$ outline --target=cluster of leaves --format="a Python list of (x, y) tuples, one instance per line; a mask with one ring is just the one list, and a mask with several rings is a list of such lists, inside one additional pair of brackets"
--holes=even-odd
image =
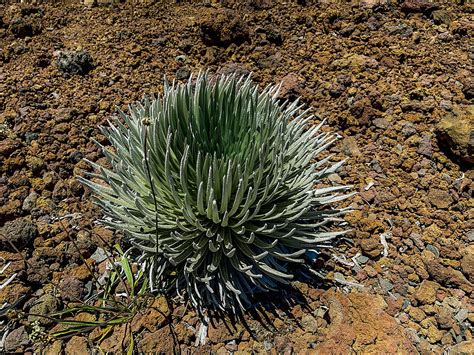
[(128, 114), (122, 112), (101, 130), (111, 143), (112, 148), (100, 146), (110, 164), (109, 168), (90, 162), (97, 171), (81, 181), (93, 190), (96, 202), (103, 209), (105, 216), (102, 223), (123, 232), (130, 243), (142, 253), (138, 261), (147, 270), (151, 288), (172, 286), (177, 293), (185, 289), (190, 300), (197, 309), (211, 308), (236, 311), (251, 304), (251, 296), (258, 292), (278, 289), (279, 285), (288, 283), (294, 277), (287, 271), (290, 263), (305, 264), (306, 251), (330, 246), (335, 237), (345, 233), (328, 228), (347, 209), (335, 209), (330, 205), (349, 196), (341, 193), (347, 190), (348, 186), (334, 186), (316, 189), (314, 185), (338, 169), (343, 163), (330, 164), (330, 155), (315, 162), (314, 157), (325, 150), (337, 139), (333, 134), (321, 132), (322, 123), (311, 126), (313, 116), (298, 102), (282, 102), (277, 99), (278, 87), (270, 86), (261, 91), (248, 77), (222, 76), (212, 81), (205, 72), (183, 85), (165, 84), (163, 95), (146, 99), (130, 107)]
[[(147, 307), (153, 297), (149, 292), (148, 280), (142, 269), (133, 272), (129, 258), (117, 244), (115, 248), (119, 255), (115, 260), (109, 259), (109, 268), (106, 273), (105, 283), (101, 292), (94, 295), (86, 302), (46, 316), (57, 324), (61, 325), (60, 330), (52, 332), (50, 336), (54, 338), (65, 338), (90, 332), (96, 329), (100, 329), (96, 341), (97, 345), (112, 332), (117, 326), (128, 325), (141, 310)], [(132, 354), (135, 346), (131, 327), (127, 327), (126, 335), (128, 339), (127, 354)], [(85, 312), (97, 320), (74, 320), (74, 315)], [(117, 292), (120, 288), (123, 292)]]

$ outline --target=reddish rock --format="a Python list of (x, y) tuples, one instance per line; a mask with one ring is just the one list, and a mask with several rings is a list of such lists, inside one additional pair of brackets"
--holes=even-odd
[(330, 320), (328, 329), (323, 341), (316, 346), (315, 350), (320, 354), (364, 353), (381, 353), (416, 352), (403, 328), (394, 319), (385, 312), (387, 305), (380, 295), (373, 295), (362, 292), (354, 291), (348, 295), (344, 295), (333, 290), (329, 290), (323, 296), (323, 301), (329, 308), (329, 316)]
[(44, 352), (46, 354), (60, 354), (62, 353), (63, 341), (59, 340), (57, 340), (49, 344), (45, 347)]
[(374, 235), (370, 235), (365, 238), (361, 239), (360, 240), (359, 242), (363, 253), (373, 258), (380, 256), (383, 250), (383, 247), (378, 236)]
[[(362, 211), (349, 221), (355, 245), (340, 244), (333, 250), (350, 261), (358, 253), (375, 255), (377, 262), (358, 256), (362, 272), (336, 263), (336, 270), (352, 281), (351, 275), (372, 294), (379, 292), (378, 283), (402, 300), (401, 305), (384, 295), (388, 306), (378, 313), (373, 294), (368, 302), (342, 301), (342, 324), (347, 324), (348, 340), (343, 325), (336, 327), (333, 305), (332, 320), (320, 305), (322, 289), (298, 286), (299, 293), (310, 303), (313, 312), (303, 307), (289, 307), (287, 315), (271, 309), (264, 313), (277, 328), (275, 333), (250, 322), (258, 341), (243, 333), (241, 338), (193, 348), (199, 324), (195, 315), (188, 317), (184, 306), (174, 314), (182, 320), (173, 324), (177, 340), (176, 352), (189, 353), (225, 352), (237, 349), (243, 353), (314, 352), (320, 342), (331, 353), (368, 353), (371, 347), (384, 354), (394, 350), (384, 344), (393, 333), (371, 329), (376, 335), (366, 336), (368, 327), (386, 329), (385, 314), (398, 316), (410, 333), (406, 339), (418, 348), (399, 346), (395, 352), (439, 352), (470, 336), (453, 316), (466, 317), (459, 310), (468, 308), (467, 322), (474, 320), (469, 304), (472, 260), (464, 250), (474, 239), (472, 201), (474, 175), (464, 157), (469, 157), (470, 129), (465, 129), (472, 97), (472, 75), (469, 65), (474, 56), (470, 49), (474, 26), (466, 1), (462, 5), (452, 2), (442, 11), (430, 11), (409, 4), (433, 2), (405, 1), (406, 11), (426, 11), (405, 16), (399, 9), (403, 0), (389, 0), (390, 5), (377, 6), (378, 0), (362, 0), (352, 7), (332, 1), (212, 0), (208, 7), (197, 4), (157, 4), (127, 9), (127, 3), (78, 11), (78, 4), (49, 4), (43, 1), (35, 10), (27, 4), (1, 6), (0, 36), (5, 43), (0, 54), (0, 152), (0, 204), (0, 226), (31, 213), (40, 236), (33, 239), (34, 247), (27, 251), (28, 266), (6, 254), (0, 268), (13, 261), (0, 277), (3, 281), (18, 272), (14, 282), (0, 290), (0, 299), (10, 303), (26, 296), (18, 307), (27, 311), (42, 294), (51, 292), (50, 279), (55, 283), (54, 296), (59, 295), (66, 275), (76, 276), (84, 285), (91, 277), (60, 226), (49, 218), (80, 211), (82, 217), (70, 224), (71, 232), (86, 259), (101, 243), (95, 233), (100, 234), (113, 246), (123, 235), (89, 223), (101, 217), (101, 210), (92, 206), (89, 192), (84, 192), (71, 178), (93, 169), (79, 159), (83, 157), (96, 162), (105, 160), (91, 140), (110, 145), (96, 127), (104, 124), (116, 105), (123, 108), (145, 94), (159, 91), (161, 73), (174, 74), (180, 67), (194, 71), (208, 67), (212, 73), (225, 63), (220, 73), (252, 74), (261, 87), (289, 75), (288, 97), (303, 96), (302, 103), (314, 107), (314, 113), (328, 120), (322, 131), (338, 133), (344, 138), (329, 148), (334, 160), (349, 159), (336, 176), (330, 177), (332, 183), (353, 185), (362, 189), (372, 180), (375, 186), (340, 204)], [(164, 315), (145, 309), (129, 325), (138, 329), (136, 343), (146, 340), (137, 350), (173, 353), (173, 342)], [(91, 76), (66, 78), (59, 74), (52, 51), (79, 45), (90, 52), (98, 66)], [(16, 39), (9, 28), (15, 18), (36, 17), (44, 26), (59, 30), (65, 46), (51, 38), (51, 31), (44, 31), (35, 38)], [(122, 329), (99, 345), (73, 339), (67, 352), (77, 347), (82, 354), (105, 345), (118, 348)], [(423, 279), (439, 284), (436, 303), (423, 292)], [(378, 235), (392, 231), (388, 258), (377, 256), (383, 248)], [(218, 340), (231, 338), (219, 323), (211, 333)], [(428, 194), (433, 188), (451, 196), (434, 203)], [(44, 352), (60, 353), (71, 339), (65, 339)], [(420, 251), (428, 249), (435, 255), (434, 260), (423, 259)], [(201, 18), (209, 24), (210, 33), (204, 34), (200, 27)], [(24, 202), (33, 190), (37, 195), (36, 203)], [(445, 23), (452, 17), (451, 25), (433, 27), (432, 23)], [(29, 28), (17, 22), (16, 33)], [(362, 317), (369, 323), (365, 329), (360, 325)], [(106, 260), (95, 270), (104, 272)], [(377, 219), (366, 219), (369, 210)], [(454, 165), (450, 157), (464, 163)], [(117, 43), (121, 50), (110, 52)], [(134, 21), (127, 19), (133, 9)], [(271, 10), (254, 9), (273, 6)], [(273, 310), (281, 319), (273, 318)], [(359, 247), (362, 239), (365, 251)]]
[(90, 276), (91, 278), (90, 268), (86, 264), (82, 264), (82, 265), (77, 266), (70, 270), (69, 273), (72, 277), (81, 281), (86, 281)]
[(2, 269), (6, 264), (10, 264), (4, 271), (3, 269), (2, 277), (7, 278), (11, 277), (15, 272), (16, 274), (24, 272), (26, 268), (26, 264), (21, 254), (0, 251), (0, 269)]
[(171, 312), (169, 308), (165, 297), (158, 297), (153, 301), (152, 305), (141, 312), (134, 318), (131, 324), (132, 330), (135, 332), (137, 332), (144, 328), (148, 329), (150, 331), (154, 331), (164, 325), (167, 319)]
[(422, 304), (432, 304), (435, 302), (436, 298), (437, 291), (440, 285), (435, 282), (424, 280), (419, 287), (415, 294), (415, 298)]
[(250, 72), (246, 67), (245, 65), (237, 63), (226, 63), (219, 68), (216, 73), (218, 75), (231, 75), (233, 74), (237, 76), (247, 76), (251, 73)]
[(468, 279), (472, 282), (474, 281), (474, 245), (470, 245), (461, 251), (461, 253), (463, 256), (461, 260), (461, 268), (463, 272), (467, 275)]
[(278, 94), (278, 98), (289, 99), (295, 99), (303, 94), (304, 82), (296, 73), (290, 73), (281, 79), (281, 87)]
[(53, 201), (57, 203), (64, 199), (68, 196), (68, 187), (67, 183), (63, 180), (59, 180), (54, 186), (53, 191), (52, 198), (53, 196)]
[(400, 7), (403, 12), (410, 13), (423, 13), (432, 11), (438, 9), (439, 7), (437, 4), (427, 0), (405, 0), (401, 5)]
[(332, 64), (335, 68), (347, 68), (359, 70), (359, 71), (368, 68), (373, 69), (377, 68), (379, 64), (378, 61), (371, 57), (364, 55), (351, 53), (344, 56), (343, 58), (335, 60)]
[(353, 106), (351, 107), (350, 112), (353, 117), (348, 117), (346, 123), (351, 126), (366, 125), (370, 125), (375, 119), (379, 118), (379, 114), (377, 110), (373, 108), (371, 103), (368, 98), (364, 98), (355, 102)]
[(0, 289), (0, 300), (2, 300), (7, 303), (12, 304), (19, 300), (21, 298), (25, 296), (29, 296), (31, 288), (20, 283), (16, 282), (14, 282), (18, 280), (15, 280), (15, 281)]
[(174, 353), (177, 351), (179, 354), (179, 347), (177, 348), (178, 345), (174, 342), (173, 336), (169, 328), (166, 326), (154, 332), (146, 333), (145, 334), (138, 344), (138, 348), (140, 352), (147, 353)]
[(276, 336), (274, 341), (275, 345), (275, 350), (280, 354), (287, 354), (285, 353), (291, 354), (292, 352), (292, 347), (288, 340), (288, 337), (282, 336)]
[(77, 336), (73, 336), (67, 343), (64, 351), (66, 355), (81, 355), (88, 354), (89, 352), (88, 342), (86, 338), (85, 337)]
[(81, 301), (85, 290), (83, 283), (79, 280), (67, 274), (62, 281), (60, 285), (61, 298), (68, 301), (72, 301), (76, 302)]
[(421, 257), (430, 276), (437, 282), (443, 286), (450, 287), (459, 287), (468, 292), (472, 292), (472, 285), (464, 276), (460, 271), (456, 270), (451, 267), (446, 267), (441, 264), (439, 258), (437, 257), (431, 252), (427, 250), (423, 250)]
[(228, 326), (224, 325), (222, 321), (214, 321), (209, 323), (208, 328), (208, 337), (211, 342), (215, 344), (221, 343), (225, 343), (230, 341), (240, 339), (244, 331), (244, 329), (240, 324), (236, 323), (231, 323), (233, 324), (228, 323)]
[(428, 201), (435, 207), (439, 209), (447, 209), (453, 202), (453, 198), (451, 194), (447, 191), (438, 189), (436, 188), (431, 188), (428, 194)]
[(130, 340), (130, 333), (127, 325), (123, 324), (114, 327), (107, 337), (100, 342), (100, 347), (108, 352), (116, 354), (121, 353), (123, 354), (128, 348)]
[(375, 198), (377, 195), (376, 190), (372, 188), (373, 189), (365, 190), (360, 191), (359, 195), (361, 196), (363, 200), (369, 203), (373, 202)]
[(3, 139), (1, 140), (0, 141), (0, 156), (7, 157), (15, 151), (21, 146), (21, 144), (19, 140), (7, 139)]
[(451, 29), (453, 34), (457, 34), (461, 36), (471, 36), (474, 32), (474, 22), (467, 20), (462, 19), (458, 21), (453, 21), (450, 26)]
[(359, 157), (362, 155), (359, 147), (357, 142), (354, 137), (347, 137), (343, 139), (342, 146), (343, 152), (348, 155), (354, 157)]
[(466, 99), (469, 100), (473, 98), (474, 98), (474, 79), (470, 78), (471, 79), (467, 79), (464, 83), (462, 91)]

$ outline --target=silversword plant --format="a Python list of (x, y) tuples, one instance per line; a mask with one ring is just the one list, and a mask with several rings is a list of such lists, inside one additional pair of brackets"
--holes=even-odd
[(107, 168), (91, 162), (97, 173), (81, 181), (93, 190), (96, 202), (104, 211), (103, 223), (123, 232), (128, 242), (141, 251), (140, 264), (148, 271), (152, 287), (172, 285), (176, 292), (185, 291), (194, 306), (199, 310), (207, 308), (236, 311), (251, 304), (253, 295), (262, 291), (277, 290), (280, 284), (287, 284), (293, 277), (288, 270), (289, 263), (305, 263), (305, 252), (329, 246), (344, 231), (333, 231), (328, 228), (347, 209), (336, 209), (330, 205), (349, 196), (342, 193), (348, 186), (333, 186), (315, 189), (315, 184), (337, 170), (343, 163), (330, 164), (330, 155), (318, 161), (314, 158), (336, 140), (335, 135), (321, 132), (322, 123), (311, 126), (313, 116), (297, 102), (282, 102), (277, 99), (278, 87), (270, 86), (261, 91), (248, 77), (222, 76), (213, 81), (205, 72), (183, 84), (165, 85), (163, 95), (147, 99), (129, 108), (129, 113), (120, 112), (102, 131), (113, 148), (100, 146), (112, 168)]

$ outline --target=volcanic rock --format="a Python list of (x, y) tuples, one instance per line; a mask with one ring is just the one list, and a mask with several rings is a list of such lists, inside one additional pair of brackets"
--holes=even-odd
[(241, 44), (249, 39), (249, 28), (245, 22), (236, 11), (228, 9), (219, 9), (209, 18), (201, 22), (200, 26), (203, 40), (206, 44), (213, 45), (222, 46), (226, 47), (233, 43), (237, 44)]
[(442, 146), (447, 147), (450, 152), (457, 158), (462, 161), (472, 164), (474, 164), (474, 105), (467, 106), (460, 106), (453, 108), (453, 113), (446, 116), (438, 123), (437, 128), (438, 138)]

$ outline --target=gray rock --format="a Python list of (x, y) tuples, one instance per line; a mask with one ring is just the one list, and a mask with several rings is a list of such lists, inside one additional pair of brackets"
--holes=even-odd
[(450, 295), (443, 300), (443, 304), (447, 305), (451, 307), (456, 311), (460, 309), (461, 305), (461, 303), (459, 299)]
[(408, 336), (413, 342), (417, 344), (418, 343), (421, 341), (418, 335), (416, 330), (412, 328), (407, 328), (406, 331), (408, 335)]
[(404, 310), (411, 304), (410, 300), (406, 299), (405, 299), (402, 305), (402, 310)]
[(406, 137), (408, 137), (413, 135), (416, 133), (416, 129), (414, 124), (410, 122), (408, 122), (404, 124), (402, 130), (402, 134)]
[(152, 45), (157, 46), (161, 46), (165, 45), (168, 40), (166, 37), (159, 37), (157, 38), (152, 40)]
[(51, 273), (50, 263), (46, 263), (44, 260), (37, 256), (32, 256), (34, 257), (29, 258), (27, 262), (27, 280), (32, 283), (43, 284), (48, 282), (50, 273)]
[(23, 202), (22, 208), (23, 210), (28, 212), (32, 210), (35, 206), (38, 195), (35, 191), (32, 191), (25, 199)]
[(394, 287), (394, 285), (389, 281), (385, 279), (381, 278), (379, 278), (379, 283), (381, 287), (386, 293), (391, 291)]
[(398, 35), (401, 37), (405, 38), (410, 37), (413, 33), (413, 28), (405, 24), (398, 24), (400, 25), (391, 26), (387, 26), (385, 27), (388, 34), (393, 35)]
[(12, 221), (6, 222), (3, 227), (0, 228), (0, 235), (3, 235), (5, 237), (0, 238), (0, 249), (9, 250), (14, 252), (16, 250), (9, 244), (11, 243), (18, 249), (22, 249), (25, 247), (31, 246), (34, 239), (38, 235), (38, 231), (36, 225), (28, 218), (19, 218)]
[(470, 242), (474, 241), (474, 230), (470, 230), (472, 231), (468, 231), (466, 234), (467, 237)]
[(60, 70), (65, 73), (69, 74), (78, 75), (84, 75), (88, 73), (93, 67), (92, 58), (88, 52), (84, 50), (80, 50), (78, 51), (62, 51), (60, 52), (57, 60), (57, 64)]
[(345, 282), (343, 281), (345, 281), (345, 277), (342, 273), (338, 272), (335, 272), (334, 275), (334, 280), (339, 281)]
[(264, 346), (265, 350), (269, 351), (270, 350), (273, 348), (273, 343), (269, 341), (265, 340), (264, 341)]
[(447, 111), (451, 111), (452, 109), (452, 105), (451, 101), (447, 100), (441, 100), (440, 103), (440, 108), (441, 108)]
[(441, 33), (437, 36), (440, 41), (445, 42), (451, 42), (449, 41), (453, 40), (454, 36), (450, 34), (450, 33), (446, 31), (446, 32)]
[(26, 331), (25, 326), (21, 326), (8, 334), (5, 340), (4, 349), (8, 352), (23, 351), (23, 348), (29, 345), (31, 342)]
[(96, 261), (97, 265), (98, 264), (107, 259), (107, 257), (108, 253), (102, 248), (98, 247), (95, 252), (91, 255), (91, 258)]
[(326, 313), (327, 313), (327, 309), (322, 307), (320, 307), (314, 312), (314, 316), (318, 318), (323, 318)]
[(370, 167), (376, 172), (380, 174), (383, 173), (383, 170), (378, 160), (374, 159), (370, 162)]
[(421, 239), (421, 237), (418, 233), (412, 232), (409, 237), (413, 242), (417, 248), (421, 250), (424, 249), (424, 243)]
[(37, 139), (38, 139), (39, 134), (34, 132), (29, 132), (25, 133), (25, 139), (28, 144)]
[(78, 163), (83, 158), (83, 154), (79, 151), (74, 151), (69, 155), (69, 159), (74, 163)]
[(461, 308), (457, 314), (453, 317), (460, 323), (462, 322), (466, 319), (468, 315), (468, 310), (464, 308)]
[(183, 80), (189, 78), (189, 77), (191, 73), (189, 69), (184, 67), (180, 67), (176, 72), (176, 79), (179, 80)]
[(388, 128), (389, 124), (389, 123), (386, 119), (382, 117), (379, 117), (373, 120), (373, 122), (374, 126), (381, 129), (385, 129)]
[(420, 140), (417, 152), (429, 158), (433, 157), (433, 151), (431, 143), (431, 135), (429, 134), (424, 134), (421, 140)]

